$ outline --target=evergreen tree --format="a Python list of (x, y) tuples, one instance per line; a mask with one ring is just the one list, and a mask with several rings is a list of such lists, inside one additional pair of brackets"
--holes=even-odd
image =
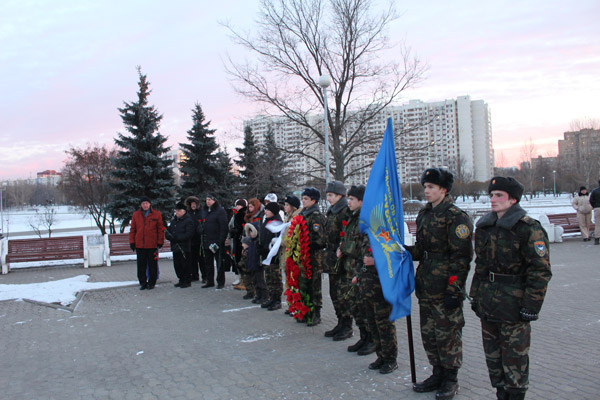
[(239, 196), (237, 189), (238, 185), (238, 179), (232, 172), (232, 162), (226, 148), (223, 148), (217, 153), (216, 160), (218, 168), (218, 174), (217, 187), (215, 191), (215, 194), (221, 203), (222, 206), (226, 208), (233, 206), (235, 201)]
[(151, 201), (152, 207), (161, 212), (165, 221), (169, 221), (174, 205), (174, 192), (175, 188), (172, 169), (172, 160), (168, 158), (166, 154), (171, 148), (163, 146), (167, 139), (158, 132), (162, 117), (154, 107), (148, 105), (148, 97), (151, 92), (147, 78), (138, 66), (139, 84), (138, 98), (136, 102), (124, 102), (124, 107), (119, 109), (125, 128), (129, 135), (119, 134), (115, 141), (118, 147), (117, 156), (114, 160), (115, 170), (111, 172), (115, 180), (111, 185), (115, 191), (109, 206), (112, 216), (121, 222), (121, 233), (129, 223), (133, 213), (140, 205), (141, 197), (148, 197)]
[(264, 193), (270, 192), (278, 194), (280, 196), (289, 192), (289, 187), (288, 183), (292, 180), (290, 174), (284, 171), (286, 158), (281, 149), (276, 143), (274, 137), (274, 133), (269, 125), (265, 138), (265, 142), (261, 149), (259, 160), (261, 184), (259, 186)]
[(240, 193), (246, 198), (258, 197), (260, 194), (258, 186), (260, 182), (259, 169), (259, 149), (255, 142), (251, 127), (247, 125), (244, 130), (244, 136), (243, 147), (235, 149), (239, 155), (239, 159), (233, 161), (240, 167), (239, 178), (240, 176)]
[(210, 121), (205, 123), (205, 116), (200, 105), (196, 102), (192, 115), (193, 127), (187, 132), (189, 143), (179, 143), (183, 153), (183, 160), (180, 164), (182, 182), (179, 192), (182, 198), (192, 195), (201, 196), (204, 194), (215, 192), (218, 186), (220, 171), (219, 161), (216, 156), (215, 152), (219, 149), (214, 137), (215, 129), (209, 129)]

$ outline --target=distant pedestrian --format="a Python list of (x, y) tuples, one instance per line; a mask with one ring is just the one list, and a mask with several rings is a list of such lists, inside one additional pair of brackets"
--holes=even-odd
[(572, 206), (577, 212), (578, 221), (583, 241), (590, 241), (589, 230), (591, 226), (592, 212), (593, 208), (591, 205), (589, 200), (590, 196), (585, 186), (581, 186), (578, 195), (575, 196), (572, 202)]
[[(236, 265), (239, 267), (242, 256), (242, 249), (241, 240), (243, 235), (244, 219), (247, 209), (248, 202), (244, 199), (237, 199), (232, 210), (233, 214), (228, 224), (232, 256)], [(245, 269), (244, 267), (238, 269), (240, 276), (239, 282), (233, 286), (238, 290), (245, 290), (246, 288), (244, 279)]]
[(225, 210), (219, 204), (216, 198), (213, 194), (208, 194), (205, 199), (206, 204), (202, 211), (202, 239), (207, 282), (200, 287), (206, 288), (215, 286), (215, 263), (217, 271), (217, 289), (223, 288), (225, 281), (225, 275), (221, 265), (221, 255), (225, 244), (225, 240), (228, 232), (228, 224)]
[(191, 278), (192, 281), (199, 281), (202, 274), (202, 283), (206, 283), (204, 263), (203, 255), (201, 247), (202, 239), (199, 227), (201, 216), (201, 202), (199, 198), (195, 196), (190, 196), (186, 198), (185, 203), (187, 207), (187, 213), (194, 222), (194, 234), (191, 240), (190, 262)]
[(595, 228), (594, 235), (594, 245), (600, 245), (600, 179), (598, 182), (599, 186), (591, 192), (589, 199), (590, 204), (593, 208)]
[(136, 210), (132, 216), (129, 237), (130, 248), (137, 253), (137, 274), (140, 285), (140, 290), (153, 289), (155, 286), (157, 278), (157, 270), (158, 250), (163, 246), (164, 240), (164, 227), (161, 213), (151, 207), (150, 199), (147, 197), (142, 197), (140, 201), (140, 209)]
[(529, 353), (531, 330), (530, 321), (536, 321), (544, 300), (548, 284), (552, 276), (549, 259), (548, 237), (540, 222), (526, 215), (526, 211), (518, 204), (523, 193), (523, 186), (513, 178), (493, 177), (487, 189), (491, 196), (492, 211), (477, 221), (475, 238), (476, 265), (470, 291), (473, 309), (481, 320), (483, 345), (491, 384), (497, 391), (497, 400), (523, 400), (529, 383)]
[(187, 213), (187, 206), (182, 202), (177, 202), (175, 209), (175, 214), (165, 232), (165, 236), (171, 243), (171, 249), (173, 253), (173, 261), (175, 272), (180, 281), (173, 286), (181, 288), (186, 288), (191, 286), (192, 273), (191, 241), (194, 235), (195, 229), (195, 225), (193, 220)]

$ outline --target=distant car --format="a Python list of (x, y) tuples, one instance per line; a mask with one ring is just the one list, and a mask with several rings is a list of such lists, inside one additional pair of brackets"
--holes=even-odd
[(426, 204), (422, 201), (414, 199), (410, 200), (406, 200), (402, 203), (405, 204), (414, 204), (422, 205)]

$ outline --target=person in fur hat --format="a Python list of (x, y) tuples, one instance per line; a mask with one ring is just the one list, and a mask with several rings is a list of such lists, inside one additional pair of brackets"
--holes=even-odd
[(201, 251), (201, 239), (202, 239), (199, 226), (201, 222), (201, 202), (199, 198), (195, 196), (190, 196), (185, 199), (185, 204), (187, 208), (187, 213), (194, 223), (194, 234), (191, 240), (190, 261), (191, 281), (200, 281), (200, 274), (202, 277), (202, 284), (206, 283), (206, 274), (204, 264), (203, 255)]
[(450, 193), (454, 179), (453, 174), (442, 168), (429, 168), (422, 173), (421, 181), (428, 204), (418, 213), (416, 242), (414, 246), (407, 246), (415, 261), (419, 261), (415, 279), (415, 292), (419, 301), (421, 337), (429, 362), (433, 368), (433, 375), (424, 381), (412, 385), (415, 392), (426, 392), (437, 391), (436, 396), (437, 400), (453, 398), (459, 389), (457, 378), (458, 371), (462, 364), (462, 329), (464, 325), (463, 305), (465, 285), (473, 254), (472, 241), (473, 224), (469, 216), (454, 204)]
[(215, 260), (217, 265), (217, 289), (223, 289), (225, 282), (225, 274), (221, 264), (221, 257), (228, 231), (228, 224), (226, 212), (219, 204), (214, 194), (208, 194), (206, 197), (206, 205), (202, 211), (203, 236), (202, 241), (203, 245), (204, 259), (206, 270), (206, 283), (200, 287), (206, 288), (215, 286)]
[(190, 252), (191, 248), (191, 241), (195, 231), (195, 226), (193, 220), (186, 212), (187, 208), (184, 202), (178, 202), (175, 207), (175, 214), (165, 232), (165, 238), (171, 242), (171, 247), (173, 254), (173, 262), (175, 271), (179, 281), (173, 286), (181, 288), (186, 288), (191, 286), (191, 275), (190, 267), (191, 256)]

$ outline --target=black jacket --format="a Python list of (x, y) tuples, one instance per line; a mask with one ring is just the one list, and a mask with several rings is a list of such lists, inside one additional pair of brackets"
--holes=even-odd
[(593, 208), (600, 208), (600, 185), (599, 187), (593, 190), (590, 195), (589, 200), (589, 201)]
[(205, 206), (202, 210), (201, 217), (202, 221), (203, 247), (207, 250), (211, 244), (216, 243), (221, 248), (223, 248), (228, 231), (228, 223), (225, 210), (216, 201), (211, 208)]
[(165, 237), (171, 242), (171, 248), (173, 252), (182, 251), (187, 252), (191, 252), (191, 240), (194, 234), (195, 229), (194, 222), (190, 216), (186, 213), (182, 218), (173, 217), (165, 233)]

